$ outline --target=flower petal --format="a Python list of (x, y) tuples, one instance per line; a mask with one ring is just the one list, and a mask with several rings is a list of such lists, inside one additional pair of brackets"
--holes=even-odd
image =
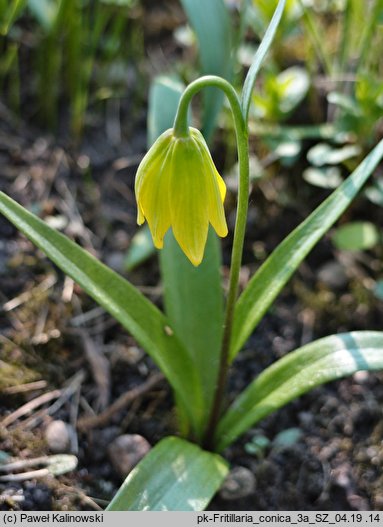
[(144, 216), (147, 219), (153, 239), (154, 245), (158, 248), (163, 248), (163, 239), (171, 223), (171, 219), (169, 207), (169, 182), (173, 142), (158, 156), (147, 166), (136, 186), (136, 195), (138, 203), (138, 221)]
[(169, 147), (173, 140), (173, 130), (169, 129), (162, 134), (155, 142), (141, 161), (136, 174), (135, 183), (135, 192), (136, 196), (139, 196), (141, 186), (144, 180), (145, 180), (152, 170), (154, 165), (161, 166), (163, 160), (166, 156)]
[(227, 235), (228, 231), (223, 204), (226, 193), (226, 186), (222, 178), (219, 174), (216, 168), (208, 150), (198, 145), (201, 157), (204, 160), (202, 164), (205, 176), (205, 186), (207, 199), (208, 213), (208, 219), (218, 235), (221, 237), (225, 237)]
[(199, 265), (203, 257), (210, 222), (219, 236), (227, 235), (227, 228), (223, 204), (226, 192), (226, 186), (216, 169), (203, 136), (196, 128), (190, 128), (190, 134), (186, 137), (176, 137), (173, 130), (168, 130), (159, 137), (141, 162), (136, 175), (135, 188), (138, 207), (137, 221), (140, 225), (147, 219), (156, 248), (162, 248), (165, 234), (171, 225), (174, 235), (185, 254), (194, 265)]
[(208, 232), (208, 204), (205, 189), (205, 177), (199, 152), (195, 147), (194, 141), (179, 138), (176, 143), (172, 160), (172, 171), (170, 183), (170, 192), (169, 197), (171, 213), (171, 222), (175, 238), (186, 255), (195, 266), (199, 265), (202, 260)]
[(209, 165), (218, 177), (218, 183), (222, 201), (223, 202), (225, 198), (226, 194), (226, 186), (222, 178), (219, 174), (216, 168), (213, 160), (211, 156), (209, 148), (203, 136), (199, 130), (195, 128), (190, 127), (189, 129), (191, 135), (195, 140), (198, 145), (200, 151), (203, 158), (203, 163), (209, 163)]
[(138, 202), (137, 207), (137, 223), (138, 225), (142, 225), (144, 223), (145, 219), (144, 213), (142, 209), (142, 208)]

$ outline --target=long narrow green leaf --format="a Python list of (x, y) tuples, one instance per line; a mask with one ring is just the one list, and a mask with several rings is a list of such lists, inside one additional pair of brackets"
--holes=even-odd
[(188, 415), (197, 432), (200, 427), (198, 423), (204, 410), (199, 379), (196, 375), (192, 359), (186, 348), (182, 345), (171, 328), (171, 324), (163, 314), (133, 286), (119, 275), (98, 261), (94, 257), (60, 233), (51, 228), (38, 218), (1, 192), (0, 197), (0, 212), (5, 216), (55, 263), (60, 268), (75, 281), (107, 311), (113, 316), (135, 337), (137, 341), (152, 357), (164, 373), (188, 412)]
[(21, 14), (26, 4), (26, 0), (10, 0), (5, 8), (1, 6), (2, 10), (0, 12), (0, 35), (6, 36), (8, 32), (17, 19)]
[(346, 2), (343, 13), (342, 27), (341, 36), (339, 44), (338, 71), (344, 74), (347, 63), (350, 56), (351, 46), (351, 35), (353, 12), (353, 0), (346, 0)]
[(195, 366), (200, 377), (203, 391), (207, 417), (212, 401), (217, 380), (224, 319), (223, 312), (223, 294), (220, 277), (221, 254), (218, 239), (214, 232), (210, 229), (204, 258), (200, 266), (194, 267), (182, 252), (172, 233), (167, 234), (165, 241), (165, 250), (161, 251), (161, 267), (164, 286), (164, 294), (166, 313), (180, 338), (192, 353)]
[(360, 331), (329, 336), (309, 344), (288, 354), (263, 371), (242, 393), (235, 401), (219, 423), (216, 434), (217, 451), (221, 451), (228, 446), (245, 431), (265, 417), (297, 397), (324, 383), (350, 375), (360, 370), (378, 370), (383, 368), (383, 332)]
[(279, 0), (278, 4), (273, 16), (255, 56), (247, 75), (245, 81), (243, 88), (241, 101), (243, 114), (246, 120), (247, 120), (248, 115), (251, 102), (253, 88), (257, 75), (265, 57), (271, 45), (283, 13), (286, 2), (286, 0)]
[(358, 73), (366, 68), (368, 72), (369, 56), (374, 49), (379, 52), (379, 47), (377, 50), (373, 43), (373, 37), (377, 34), (377, 30), (380, 24), (379, 23), (380, 18), (379, 16), (383, 11), (383, 0), (375, 0), (369, 10), (366, 21), (363, 25), (363, 31), (357, 61), (357, 69)]
[(168, 437), (158, 443), (142, 461), (133, 470), (107, 508), (108, 511), (200, 511), (204, 509), (220, 486), (228, 471), (227, 463), (219, 455), (201, 450), (198, 446), (175, 437)]
[(291, 276), (309, 252), (340, 216), (353, 200), (358, 192), (377, 166), (383, 156), (383, 139), (370, 153), (350, 176), (305, 220), (277, 247), (252, 278), (237, 302), (234, 317), (230, 356), (234, 358), (257, 324)]
[(302, 10), (303, 16), (303, 20), (308, 34), (312, 41), (314, 48), (323, 67), (327, 75), (331, 76), (333, 70), (332, 61), (330, 56), (324, 45), (322, 36), (320, 32), (320, 29), (315, 21), (314, 17), (312, 13), (312, 8), (307, 6), (303, 0), (298, 0)]
[[(230, 80), (232, 76), (233, 62), (231, 54), (232, 39), (230, 22), (226, 6), (223, 0), (180, 0), (186, 13), (189, 21), (197, 36), (199, 45), (199, 54), (201, 66), (201, 73), (205, 75), (211, 74), (220, 76)], [(223, 96), (221, 92), (214, 88), (204, 89), (203, 98), (203, 131), (206, 139), (208, 140), (215, 127), (216, 120), (223, 101)]]
[[(350, 59), (354, 60), (358, 57), (365, 32), (365, 27), (368, 31), (369, 19), (370, 12), (375, 10), (371, 2), (364, 3), (359, 0), (347, 0), (343, 10), (342, 21), (342, 28), (339, 41), (338, 66), (339, 73), (345, 74), (350, 67), (353, 68), (350, 64)], [(360, 20), (364, 20), (362, 32)], [(379, 24), (375, 19), (375, 28)]]

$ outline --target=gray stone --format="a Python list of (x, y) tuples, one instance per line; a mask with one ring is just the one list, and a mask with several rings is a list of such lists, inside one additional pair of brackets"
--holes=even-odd
[(61, 420), (55, 420), (50, 422), (46, 428), (45, 433), (45, 438), (49, 448), (51, 452), (56, 453), (64, 453), (70, 451), (71, 443), (71, 438), (73, 431), (72, 427), (67, 423)]
[(137, 464), (149, 451), (151, 447), (147, 440), (143, 437), (137, 434), (125, 434), (118, 437), (112, 442), (108, 448), (108, 456), (115, 471), (123, 478), (125, 478)]
[(220, 491), (220, 496), (226, 500), (235, 500), (246, 497), (254, 493), (256, 486), (256, 479), (254, 473), (245, 467), (237, 466), (230, 471), (223, 484)]
[(346, 286), (348, 279), (345, 268), (339, 262), (335, 261), (331, 261), (324, 264), (319, 270), (318, 275), (319, 280), (329, 287), (336, 289), (340, 289)]

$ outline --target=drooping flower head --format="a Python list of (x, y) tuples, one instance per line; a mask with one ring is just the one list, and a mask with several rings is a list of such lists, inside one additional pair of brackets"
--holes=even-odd
[(185, 254), (196, 267), (202, 262), (210, 222), (217, 234), (222, 237), (226, 236), (228, 231), (223, 206), (226, 190), (225, 183), (217, 171), (204, 138), (198, 130), (190, 127), (188, 137), (176, 137), (171, 128), (162, 134), (144, 157), (138, 169), (135, 182), (135, 190), (138, 207), (137, 221), (140, 226), (147, 219), (155, 247), (162, 249), (165, 233), (171, 227), (178, 243)]

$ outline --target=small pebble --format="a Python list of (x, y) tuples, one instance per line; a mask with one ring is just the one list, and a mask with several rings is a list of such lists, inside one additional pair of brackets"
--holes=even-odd
[(147, 440), (143, 437), (137, 434), (126, 434), (118, 437), (112, 442), (108, 448), (108, 455), (112, 465), (115, 470), (121, 477), (125, 478), (137, 464), (149, 451), (151, 447)]
[(368, 371), (357, 371), (353, 376), (354, 379), (357, 383), (362, 384), (368, 381), (370, 377), (370, 375)]
[(336, 261), (331, 261), (324, 264), (319, 270), (318, 275), (319, 280), (329, 287), (336, 289), (340, 289), (346, 286), (348, 282), (348, 278), (344, 268), (341, 264)]
[(51, 452), (56, 453), (64, 453), (70, 451), (71, 441), (71, 437), (73, 432), (72, 427), (68, 424), (61, 420), (53, 420), (47, 427), (45, 431), (45, 438)]
[(232, 469), (225, 480), (220, 491), (220, 496), (226, 500), (235, 500), (249, 496), (256, 490), (256, 479), (253, 473), (245, 467), (237, 466)]

